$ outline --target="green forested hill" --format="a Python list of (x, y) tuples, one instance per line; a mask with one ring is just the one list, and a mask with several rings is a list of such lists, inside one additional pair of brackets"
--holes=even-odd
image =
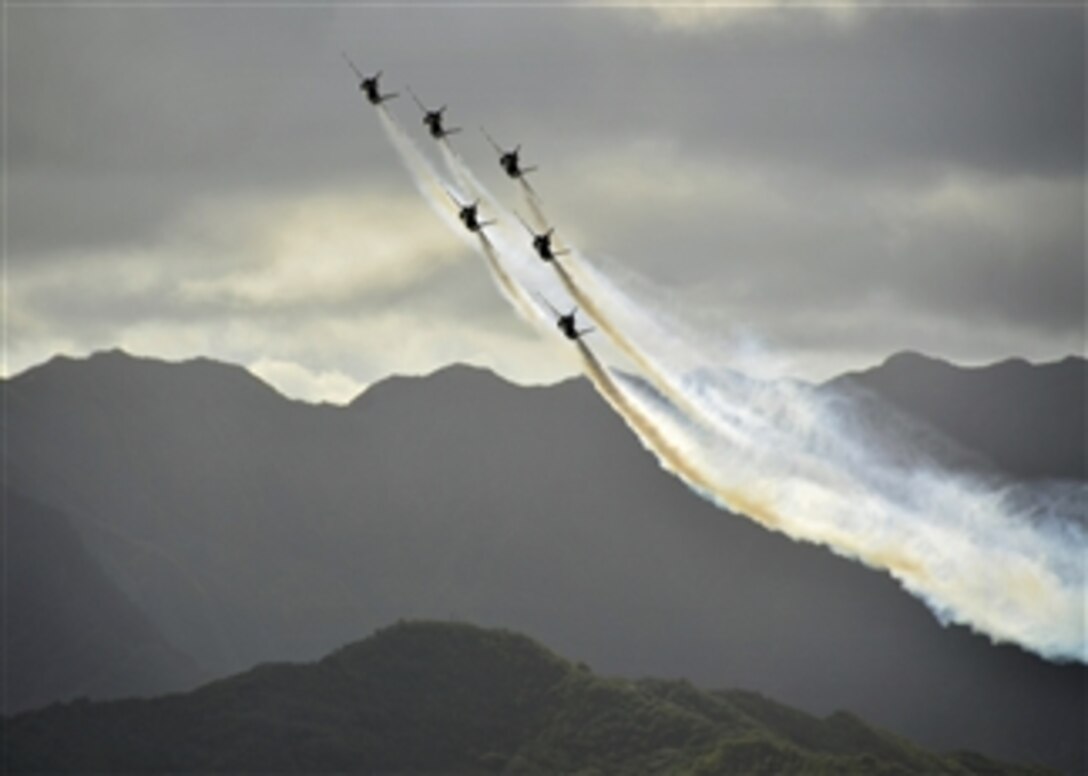
[(8, 766), (11, 771), (243, 771), (693, 773), (959, 774), (1032, 772), (972, 754), (934, 755), (841, 711), (821, 720), (746, 691), (705, 692), (683, 681), (609, 679), (557, 656), (524, 636), (450, 623), (399, 623), (312, 664), (269, 664), (187, 693), (154, 699), (59, 704), (5, 720)]

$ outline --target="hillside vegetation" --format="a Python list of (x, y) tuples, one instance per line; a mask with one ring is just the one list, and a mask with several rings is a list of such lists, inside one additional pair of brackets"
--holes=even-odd
[(705, 692), (684, 681), (608, 679), (563, 659), (520, 634), (459, 624), (419, 622), (394, 625), (311, 664), (269, 664), (184, 694), (154, 699), (60, 704), (6, 720), (10, 771), (269, 771), (280, 770), (381, 772), (636, 773), (986, 774), (1042, 772), (1002, 764), (977, 754), (934, 755), (841, 711), (822, 720), (745, 691)]

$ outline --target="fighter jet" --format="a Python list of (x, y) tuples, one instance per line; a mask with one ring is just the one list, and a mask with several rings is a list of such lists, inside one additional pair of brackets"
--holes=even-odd
[(447, 136), (460, 132), (461, 128), (444, 128), (442, 124), (443, 120), (442, 116), (446, 109), (445, 105), (436, 110), (428, 110), (410, 88), (407, 89), (415, 102), (424, 114), (422, 121), (427, 128), (431, 136), (436, 140), (440, 140)]
[(398, 93), (380, 94), (378, 81), (383, 72), (380, 70), (371, 77), (366, 77), (356, 66), (344, 52), (341, 52), (344, 59), (352, 70), (360, 80), (359, 89), (365, 93), (367, 99), (371, 104), (378, 105), (385, 101), (398, 97)]
[(558, 256), (569, 254), (570, 250), (563, 250), (555, 251), (552, 246), (551, 241), (554, 231), (554, 227), (549, 229), (543, 233), (536, 233), (525, 221), (521, 216), (515, 213), (522, 224), (532, 237), (532, 244), (539, 257), (544, 261), (552, 261)]
[(478, 210), (479, 200), (467, 205), (460, 202), (452, 193), (447, 190), (447, 194), (459, 210), (458, 216), (468, 231), (475, 233), (480, 233), (482, 229), (495, 223), (495, 220), (479, 221)]
[(538, 294), (538, 296), (556, 316), (556, 321), (557, 327), (569, 340), (576, 340), (589, 333), (596, 331), (592, 327), (584, 329), (578, 329), (576, 326), (575, 316), (578, 311), (577, 307), (572, 308), (571, 312), (565, 315), (561, 314), (548, 300)]
[(519, 179), (538, 168), (534, 166), (521, 169), (519, 160), (520, 144), (513, 149), (508, 151), (499, 146), (489, 134), (481, 126), (481, 131), (499, 156), (499, 161), (500, 165), (507, 175), (512, 179)]

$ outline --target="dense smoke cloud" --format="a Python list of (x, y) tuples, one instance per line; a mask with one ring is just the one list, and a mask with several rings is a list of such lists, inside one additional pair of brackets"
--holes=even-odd
[[(438, 141), (454, 183), (445, 182), (393, 120), (381, 110), (392, 140), (422, 191), (451, 227), (464, 235), (448, 192), (477, 201), (497, 223), (474, 237), (502, 291), (531, 324), (550, 329), (548, 309), (532, 300), (542, 290), (553, 298), (563, 291), (578, 304), (629, 367), (609, 366), (583, 338), (575, 341), (584, 369), (598, 391), (665, 468), (710, 501), (800, 541), (813, 542), (891, 574), (907, 590), (925, 601), (941, 621), (964, 624), (996, 641), (1011, 642), (1051, 659), (1088, 661), (1085, 632), (1087, 531), (1082, 519), (1088, 492), (1082, 483), (1033, 488), (978, 479), (945, 471), (922, 450), (897, 455), (869, 440), (849, 396), (823, 394), (800, 382), (754, 380), (728, 368), (730, 352), (715, 341), (702, 342), (697, 331), (679, 329), (659, 302), (634, 298), (573, 247), (547, 271), (514, 216), (487, 190), (445, 140)], [(545, 220), (541, 201), (522, 185), (522, 193), (532, 198), (534, 219)], [(762, 358), (750, 346), (742, 357), (749, 366)]]

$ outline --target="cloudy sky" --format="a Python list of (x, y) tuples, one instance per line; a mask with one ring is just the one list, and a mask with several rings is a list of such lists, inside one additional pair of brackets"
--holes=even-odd
[[(817, 378), (873, 363), (908, 347), (971, 364), (1017, 355), (1038, 360), (1085, 352), (1085, 9), (1080, 3), (835, 5), (826, 7), (618, 7), (608, 4), (311, 5), (307, 4), (77, 3), (5, 5), (6, 374), (14, 374), (59, 352), (78, 355), (110, 347), (174, 359), (202, 355), (244, 364), (292, 396), (342, 401), (388, 373), (422, 373), (454, 361), (477, 362), (523, 382), (556, 379), (576, 367), (561, 343), (526, 328), (496, 293), (483, 265), (422, 201), (339, 54), (346, 50), (367, 72), (382, 67), (388, 89), (410, 85), (428, 103), (449, 103), (448, 120), (467, 129), (453, 143), (495, 191), (516, 199), (477, 127), (483, 123), (501, 143), (522, 142), (525, 161), (542, 166), (533, 180), (560, 232), (612, 274), (710, 336), (753, 338), (799, 375)], [(390, 108), (429, 151), (414, 104), (399, 99)]]

